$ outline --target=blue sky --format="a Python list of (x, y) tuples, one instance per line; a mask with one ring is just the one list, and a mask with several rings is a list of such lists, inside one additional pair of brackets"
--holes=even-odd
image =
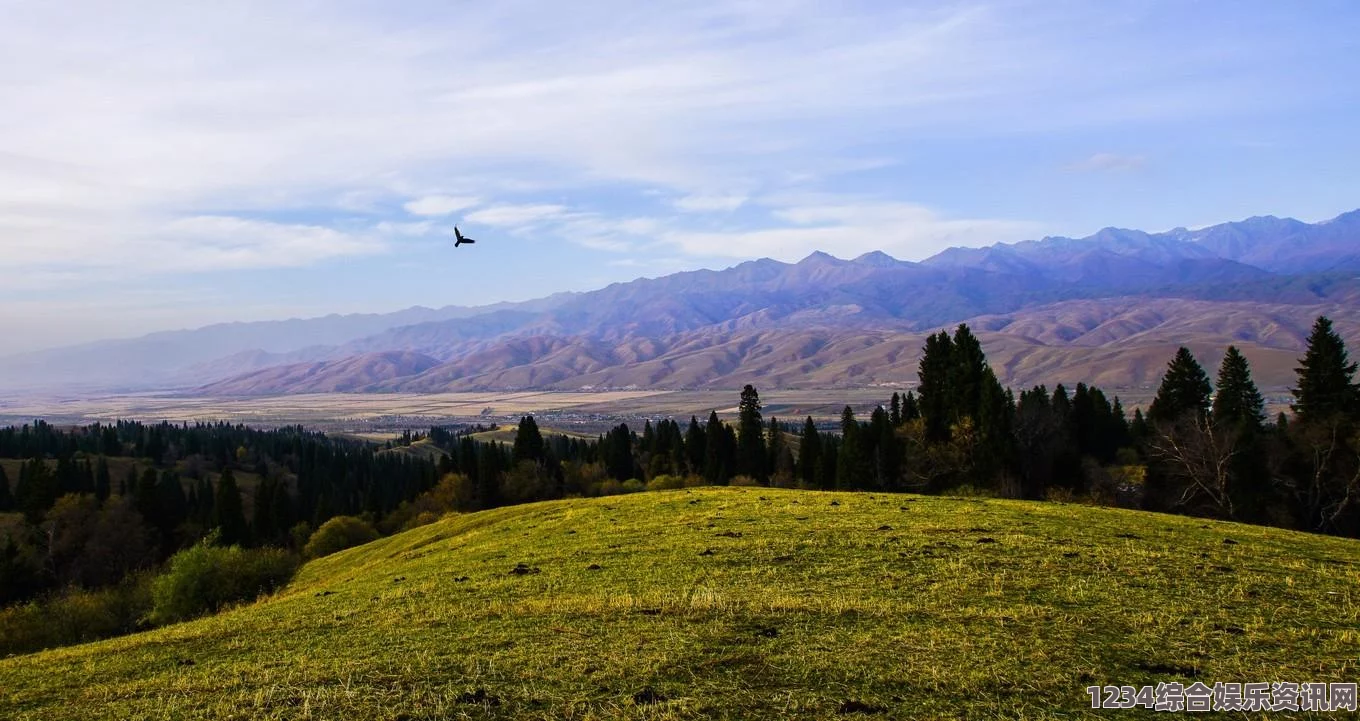
[[(1360, 206), (1360, 5), (1350, 0), (1281, 2), (1152, 0), (903, 2), (419, 2), (45, 3), (0, 2), (0, 330), (4, 352), (218, 322), (515, 300), (766, 256), (793, 261), (818, 248), (844, 258), (877, 249), (915, 261), (947, 247), (1090, 233), (1109, 225), (1159, 230), (1276, 213), (1314, 222)], [(454, 251), (448, 239), (455, 223), (482, 243)]]

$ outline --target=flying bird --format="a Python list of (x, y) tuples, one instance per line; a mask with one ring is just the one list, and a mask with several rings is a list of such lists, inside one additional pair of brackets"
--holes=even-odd
[(463, 244), (471, 244), (477, 242), (473, 239), (464, 237), (455, 225), (455, 235), (456, 237), (455, 248)]

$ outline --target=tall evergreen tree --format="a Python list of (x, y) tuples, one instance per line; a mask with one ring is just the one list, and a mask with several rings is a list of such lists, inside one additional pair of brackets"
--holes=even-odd
[(950, 434), (950, 427), (954, 419), (950, 417), (954, 397), (953, 382), (955, 378), (953, 354), (953, 342), (947, 333), (941, 331), (928, 337), (919, 366), (919, 410), (925, 421), (926, 440), (932, 443), (948, 441)]
[(35, 458), (20, 467), (20, 480), (15, 492), (17, 504), (28, 516), (31, 521), (36, 522), (46, 510), (52, 507), (59, 495), (59, 491), (55, 475), (42, 458)]
[(920, 413), (919, 404), (914, 391), (908, 391), (902, 403), (902, 422), (908, 422), (920, 418)]
[(819, 488), (823, 486), (821, 479), (822, 446), (820, 437), (812, 418), (808, 416), (804, 425), (802, 436), (800, 440), (798, 460), (800, 477), (805, 487), (810, 488)]
[[(219, 530), (219, 542), (223, 545), (246, 545), (248, 541), (248, 528), (243, 510), (240, 490), (230, 467), (225, 467), (218, 480), (213, 507), (211, 525)], [(147, 473), (155, 474), (153, 469), (148, 469)]]
[(1295, 400), (1293, 408), (1299, 420), (1306, 423), (1337, 415), (1353, 415), (1360, 411), (1360, 391), (1355, 382), (1357, 364), (1350, 361), (1343, 341), (1333, 328), (1330, 318), (1321, 315), (1315, 322), (1307, 342), (1306, 352), (1297, 369), (1297, 388), (1293, 389)]
[(1212, 411), (1214, 422), (1221, 427), (1229, 429), (1246, 428), (1260, 431), (1265, 421), (1264, 400), (1252, 378), (1249, 363), (1235, 346), (1229, 346), (1220, 366), (1217, 378), (1217, 390), (1212, 403)]
[(898, 392), (892, 394), (890, 405), (890, 422), (893, 427), (897, 427), (901, 425), (903, 420), (901, 410), (901, 399)]
[(711, 484), (726, 484), (732, 474), (735, 464), (735, 458), (729, 458), (727, 451), (727, 441), (724, 426), (715, 411), (711, 411), (710, 416), (705, 427), (705, 439), (704, 443), (705, 451), (704, 476)]
[(748, 476), (762, 482), (767, 480), (767, 453), (762, 416), (760, 411), (762, 407), (757, 390), (749, 384), (742, 389), (739, 410), (737, 465), (737, 474)]
[(515, 463), (526, 460), (540, 463), (544, 460), (545, 450), (544, 442), (536, 422), (532, 416), (525, 416), (521, 418), (512, 449), (512, 457)]
[(843, 409), (841, 417), (841, 442), (837, 460), (835, 479), (835, 487), (842, 489), (861, 489), (870, 487), (872, 480), (872, 457), (866, 452), (867, 440), (872, 440), (867, 429), (862, 428), (857, 420), (851, 407), (847, 405)]
[(101, 503), (109, 497), (111, 493), (111, 476), (109, 466), (106, 457), (101, 455), (97, 464), (95, 475), (94, 492), (95, 496)]
[(0, 512), (5, 512), (12, 511), (16, 505), (11, 491), (9, 480), (3, 466), (0, 466)]
[(696, 417), (692, 415), (691, 420), (685, 435), (684, 450), (688, 465), (688, 472), (697, 475), (705, 474), (706, 448), (706, 436)]
[(1148, 419), (1159, 422), (1173, 422), (1190, 413), (1196, 413), (1202, 416), (1209, 412), (1212, 387), (1206, 373), (1188, 348), (1180, 347), (1168, 367), (1155, 398), (1149, 408)]

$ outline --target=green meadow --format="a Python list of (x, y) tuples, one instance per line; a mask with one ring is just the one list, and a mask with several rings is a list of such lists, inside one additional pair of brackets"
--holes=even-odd
[(741, 488), (704, 488), (540, 503), (460, 515), (311, 562), (279, 594), (211, 617), (116, 639), (0, 660), (0, 716), (19, 719), (395, 719), (1137, 718), (1154, 712), (1091, 710), (1087, 686), (1266, 681), (1354, 682), (1360, 672), (1360, 541), (1111, 508), (987, 499)]

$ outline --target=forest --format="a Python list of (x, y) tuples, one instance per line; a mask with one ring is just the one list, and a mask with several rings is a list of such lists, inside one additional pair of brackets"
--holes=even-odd
[(1098, 387), (1035, 387), (1016, 394), (999, 383), (968, 326), (928, 337), (915, 390), (890, 396), (864, 420), (846, 406), (837, 429), (819, 429), (813, 420), (764, 419), (757, 388), (742, 389), (737, 421), (648, 419), (639, 430), (622, 423), (594, 440), (541, 431), (529, 415), (521, 419), (513, 444), (477, 440), (476, 428), (435, 428), (385, 444), (331, 437), (299, 427), (265, 430), (225, 424), (146, 424), (130, 421), (61, 429), (40, 421), (0, 430), (0, 606), (83, 589), (108, 588), (163, 566), (177, 553), (201, 543), (303, 553), (317, 530), (338, 516), (376, 533), (391, 533), (437, 519), (440, 515), (542, 500), (717, 484), (941, 494), (964, 494), (1111, 505), (1216, 518), (1354, 537), (1360, 536), (1360, 395), (1344, 343), (1325, 317), (1317, 319), (1300, 362), (1292, 410), (1269, 419), (1245, 358), (1230, 346), (1214, 381), (1185, 347), (1171, 359), (1154, 402), (1131, 414)]

